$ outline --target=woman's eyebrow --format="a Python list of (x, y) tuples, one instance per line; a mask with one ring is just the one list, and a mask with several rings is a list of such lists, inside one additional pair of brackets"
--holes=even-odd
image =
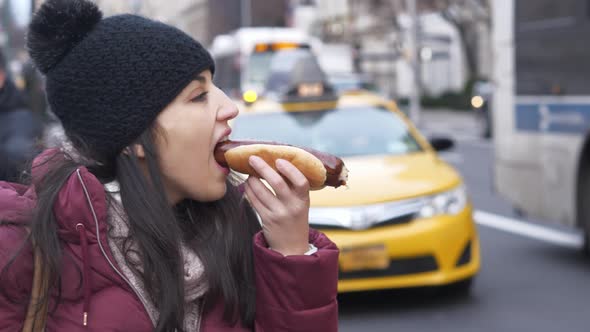
[(202, 84), (206, 84), (207, 80), (203, 75), (198, 75), (193, 79), (201, 83)]

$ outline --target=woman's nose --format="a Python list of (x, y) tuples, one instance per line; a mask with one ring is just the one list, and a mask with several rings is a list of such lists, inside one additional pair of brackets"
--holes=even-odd
[(226, 100), (220, 108), (217, 114), (217, 120), (220, 121), (228, 121), (234, 118), (238, 115), (239, 111), (237, 105), (230, 99), (226, 97), (227, 100)]

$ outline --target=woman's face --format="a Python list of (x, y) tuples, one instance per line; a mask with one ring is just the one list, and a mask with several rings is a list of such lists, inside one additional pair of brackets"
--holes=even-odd
[(196, 77), (157, 117), (156, 122), (161, 132), (156, 138), (156, 144), (160, 158), (160, 167), (162, 172), (164, 185), (170, 202), (176, 203), (183, 199), (188, 198), (200, 201), (214, 201), (222, 198), (226, 191), (226, 180), (229, 170), (220, 166), (214, 159), (214, 148), (219, 141), (229, 136), (231, 130), (227, 122), (236, 117), (238, 113), (236, 105), (218, 88), (212, 83), (212, 76), (210, 70), (205, 70)]

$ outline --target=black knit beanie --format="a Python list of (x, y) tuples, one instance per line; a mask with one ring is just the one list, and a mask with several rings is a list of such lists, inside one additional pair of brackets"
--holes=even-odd
[(202, 45), (178, 29), (143, 17), (132, 15), (122, 15), (105, 18), (95, 4), (87, 0), (46, 0), (36, 13), (29, 27), (27, 38), (27, 47), (32, 58), (39, 70), (46, 75), (47, 98), (51, 109), (61, 121), (66, 133), (76, 145), (81, 140), (90, 151), (93, 157), (103, 160), (113, 158), (148, 129), (157, 116), (198, 74), (207, 69), (214, 70), (214, 64), (210, 55)]

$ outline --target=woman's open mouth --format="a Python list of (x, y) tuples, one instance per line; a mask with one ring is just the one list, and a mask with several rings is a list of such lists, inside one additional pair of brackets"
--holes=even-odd
[(225, 161), (224, 154), (223, 156), (224, 153), (221, 149), (217, 149), (217, 146), (221, 143), (228, 140), (229, 136), (231, 133), (231, 129), (228, 128), (225, 132), (223, 136), (219, 139), (214, 150), (214, 158), (220, 170), (227, 176), (230, 172), (229, 166), (228, 166), (226, 162), (222, 162), (220, 161)]
[(223, 166), (221, 164), (217, 163), (218, 168), (220, 169), (223, 174), (227, 175), (231, 172), (230, 171), (229, 167)]

